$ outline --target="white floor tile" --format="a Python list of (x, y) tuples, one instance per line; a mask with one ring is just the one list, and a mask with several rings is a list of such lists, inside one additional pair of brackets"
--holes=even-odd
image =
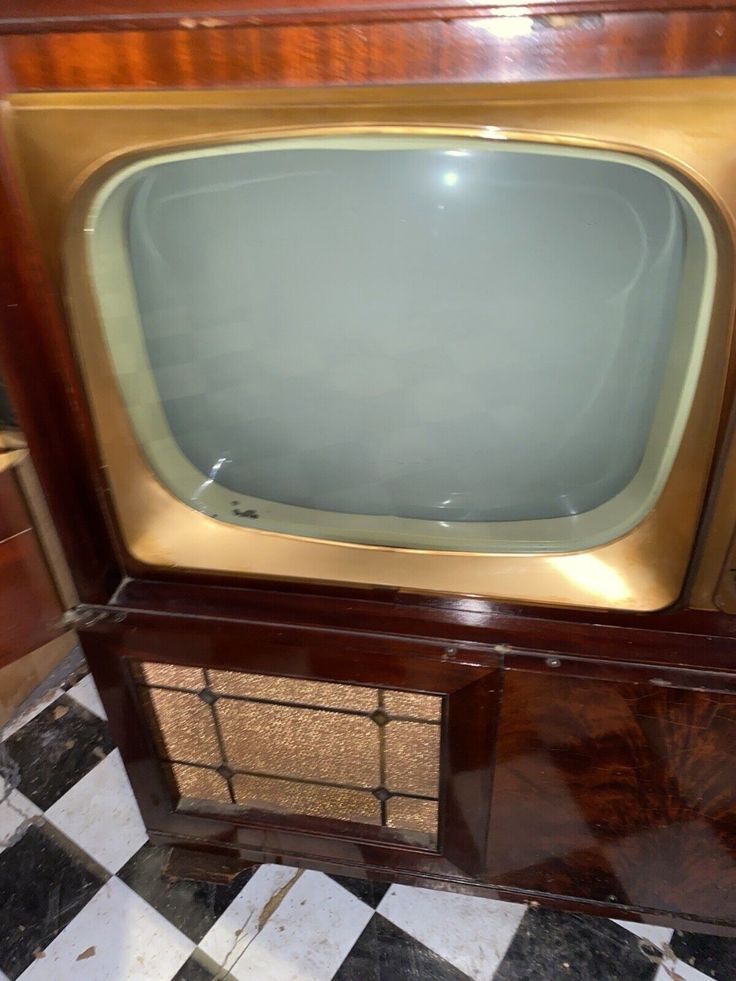
[(232, 965), (237, 959), (257, 931), (257, 925), (265, 907), (274, 895), (291, 881), (296, 873), (296, 869), (280, 866), (262, 865), (250, 879), (225, 912), (211, 928), (200, 942), (199, 947), (218, 964)]
[(13, 837), (22, 825), (29, 819), (42, 813), (39, 808), (18, 791), (12, 791), (6, 800), (0, 803), (0, 854), (12, 841)]
[(236, 981), (330, 981), (373, 915), (373, 910), (322, 873), (308, 871), (302, 875), (231, 971)]
[(16, 732), (65, 692), (60, 688), (55, 688), (44, 694), (35, 704), (19, 715), (8, 722), (2, 730), (0, 734), (0, 739), (4, 740), (8, 738)]
[(378, 907), (378, 912), (477, 981), (490, 981), (504, 956), (518, 926), (525, 913), (525, 906), (493, 900), (403, 886), (392, 885)]
[[(239, 981), (329, 981), (333, 976), (373, 915), (373, 910), (326, 876), (316, 872), (304, 872), (297, 878), (297, 870), (264, 865), (199, 945), (205, 952), (230, 972), (229, 976)], [(290, 881), (294, 885), (281, 898), (265, 922), (259, 924), (265, 906)]]
[(654, 981), (714, 981), (711, 977), (697, 970), (686, 963), (678, 959), (674, 960), (667, 960), (664, 964), (660, 966), (654, 978)]
[(34, 961), (20, 976), (23, 981), (60, 981), (67, 978), (76, 981), (166, 981), (174, 975), (191, 954), (194, 944), (148, 904), (118, 879), (112, 877), (79, 914), (46, 949), (45, 956)]
[(91, 674), (87, 674), (77, 685), (68, 690), (67, 694), (73, 698), (87, 709), (101, 718), (106, 719), (107, 717), (95, 684)]
[(657, 947), (661, 949), (663, 944), (669, 944), (672, 938), (673, 932), (672, 928), (620, 920), (614, 920), (615, 923), (633, 933), (640, 938), (645, 939)]
[(147, 841), (147, 835), (117, 748), (98, 764), (46, 811), (46, 818), (111, 872), (117, 872), (128, 859)]

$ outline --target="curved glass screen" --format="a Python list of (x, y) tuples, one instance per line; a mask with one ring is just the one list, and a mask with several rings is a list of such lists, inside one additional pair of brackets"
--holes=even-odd
[(695, 204), (673, 178), (631, 156), (466, 138), (374, 135), (277, 140), (155, 157), (121, 172), (97, 197), (89, 249), (94, 283), (110, 354), (138, 441), (161, 482), (179, 499), (222, 521), (310, 537), (392, 545), (482, 551), (571, 549), (610, 539), (634, 525), (656, 501), (677, 447), (697, 375), (710, 299), (707, 231)]

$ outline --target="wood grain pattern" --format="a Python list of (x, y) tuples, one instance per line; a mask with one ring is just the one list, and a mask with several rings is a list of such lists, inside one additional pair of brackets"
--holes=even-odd
[(577, 897), (687, 913), (714, 920), (733, 921), (736, 917), (736, 782), (733, 777), (732, 748), (736, 731), (736, 695), (636, 684), (556, 677), (528, 672), (508, 672), (499, 736), (491, 830), (492, 854), (488, 878), (495, 883)]
[(578, 19), (520, 18), (513, 24), (490, 16), (342, 23), (326, 25), (304, 23), (297, 15), (290, 24), (143, 30), (5, 35), (1, 47), (16, 91), (36, 90), (183, 87), (366, 84), (416, 82), (524, 81), (597, 77), (732, 73), (736, 67), (736, 9), (597, 14)]
[[(507, 669), (497, 741), (489, 727), (495, 715), (489, 674), (499, 655), (489, 648), (462, 646), (449, 659), (433, 644), (367, 634), (128, 613), (117, 624), (111, 615), (82, 627), (81, 636), (148, 826), (161, 839), (195, 848), (231, 848), (245, 861), (261, 859), (335, 870), (391, 871), (402, 880), (520, 899), (546, 897), (546, 902), (611, 915), (678, 916), (726, 929), (736, 926), (736, 789), (730, 757), (736, 728), (736, 691), (703, 690), (712, 682), (706, 674), (663, 671), (654, 682), (644, 670), (630, 680), (620, 681), (618, 669), (608, 676), (584, 677), (585, 663), (572, 662), (573, 675), (548, 666), (549, 655), (527, 655), (526, 670)], [(321, 680), (408, 683), (420, 690), (437, 691), (446, 672), (456, 705), (447, 765), (458, 776), (442, 854), (375, 840), (325, 821), (254, 814), (239, 823), (213, 810), (199, 814), (174, 812), (124, 663), (131, 656), (289, 673)], [(490, 817), (487, 871), (477, 872), (478, 833)], [(496, 777), (491, 793), (489, 752), (495, 745)]]
[(293, 0), (289, 3), (258, 0), (210, 0), (205, 7), (193, 8), (189, 0), (84, 0), (77, 0), (72, 7), (63, 0), (7, 0), (0, 14), (0, 33), (40, 33), (49, 31), (118, 30), (139, 27), (149, 30), (182, 24), (188, 28), (281, 23), (330, 23), (421, 18), (426, 19), (484, 16), (517, 17), (521, 15), (568, 17), (568, 25), (576, 27), (586, 15), (607, 12), (662, 12), (730, 9), (736, 6), (732, 0), (568, 0), (534, 0), (521, 6), (514, 0), (432, 0), (354, 0), (348, 5), (342, 0)]

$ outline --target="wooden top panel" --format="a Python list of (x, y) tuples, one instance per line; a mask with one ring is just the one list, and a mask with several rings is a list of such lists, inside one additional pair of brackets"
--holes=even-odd
[(199, 26), (212, 27), (246, 23), (254, 25), (270, 22), (293, 23), (380, 20), (482, 16), (554, 15), (578, 18), (593, 14), (624, 12), (664, 12), (678, 10), (723, 10), (736, 8), (735, 0), (585, 0), (533, 0), (521, 6), (514, 0), (431, 0), (291, 0), (287, 2), (270, 2), (266, 0), (211, 0), (199, 5), (188, 0), (78, 0), (72, 5), (62, 0), (6, 0), (0, 15), (0, 33), (40, 33), (48, 31), (111, 30), (181, 26)]

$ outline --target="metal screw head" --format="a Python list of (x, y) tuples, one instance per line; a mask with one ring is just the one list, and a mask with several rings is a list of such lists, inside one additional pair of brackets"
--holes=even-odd
[(556, 657), (548, 657), (546, 661), (547, 666), (554, 668), (560, 667), (561, 663), (560, 659)]
[(448, 658), (452, 658), (456, 656), (457, 652), (457, 647), (453, 646), (446, 647), (444, 652), (444, 656)]

